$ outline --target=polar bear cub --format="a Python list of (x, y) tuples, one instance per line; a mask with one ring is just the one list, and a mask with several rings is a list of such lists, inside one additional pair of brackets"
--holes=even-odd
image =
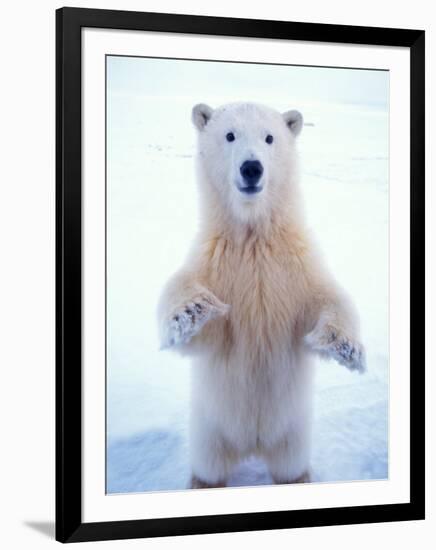
[(243, 458), (254, 454), (265, 459), (275, 483), (290, 483), (309, 480), (312, 403), (312, 377), (311, 352), (332, 359), (352, 370), (363, 372), (365, 368), (364, 350), (359, 341), (359, 323), (353, 305), (328, 272), (306, 228), (299, 191), (296, 140), (303, 127), (303, 116), (295, 109), (282, 114), (265, 106), (251, 103), (234, 103), (215, 109), (203, 104), (193, 107), (192, 120), (198, 132), (197, 173), (201, 220), (199, 232), (185, 264), (167, 283), (159, 303), (158, 314), (162, 347), (170, 347), (192, 357), (191, 421), (190, 433), (192, 488), (225, 486), (232, 468)]

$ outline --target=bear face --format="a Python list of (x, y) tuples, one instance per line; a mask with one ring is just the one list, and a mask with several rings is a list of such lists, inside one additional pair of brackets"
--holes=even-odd
[(302, 129), (303, 119), (301, 114), (294, 110), (282, 114), (268, 107), (252, 103), (233, 103), (214, 109), (204, 104), (195, 105), (192, 112), (192, 120), (198, 131), (198, 162), (200, 191), (204, 194), (213, 193), (226, 209), (231, 211), (236, 219), (243, 221), (252, 221), (260, 216), (269, 216), (273, 210), (289, 200), (295, 183), (297, 166), (295, 139)]

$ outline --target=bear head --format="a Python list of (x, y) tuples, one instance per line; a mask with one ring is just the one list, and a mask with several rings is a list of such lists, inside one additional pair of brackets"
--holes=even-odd
[(262, 217), (267, 217), (292, 202), (295, 191), (298, 169), (295, 141), (303, 126), (303, 117), (297, 110), (291, 110), (282, 114), (268, 107), (252, 103), (232, 103), (214, 109), (204, 104), (199, 104), (194, 107), (192, 113), (192, 120), (198, 132), (198, 145), (197, 164), (199, 172), (199, 182), (201, 194), (205, 197), (212, 195), (214, 208), (224, 208), (231, 212), (236, 220), (243, 222), (253, 222)]

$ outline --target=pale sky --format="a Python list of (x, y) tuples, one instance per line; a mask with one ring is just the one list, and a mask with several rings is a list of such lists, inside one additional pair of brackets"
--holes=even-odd
[(181, 60), (150, 58), (109, 56), (108, 61), (108, 92), (113, 93), (127, 93), (137, 95), (159, 97), (198, 97), (198, 102), (203, 97), (207, 98), (216, 97), (218, 104), (228, 100), (253, 101), (261, 100), (282, 101), (287, 100), (311, 102), (329, 102), (364, 105), (387, 109), (389, 98), (389, 71), (316, 67), (267, 65), (227, 62)]

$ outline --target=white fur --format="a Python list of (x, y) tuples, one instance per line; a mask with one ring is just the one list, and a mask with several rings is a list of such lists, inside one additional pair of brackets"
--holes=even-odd
[[(202, 104), (193, 108), (193, 121), (198, 131), (198, 182), (201, 201), (201, 228), (184, 268), (169, 281), (161, 298), (158, 314), (163, 348), (170, 346), (192, 357), (191, 456), (193, 475), (204, 483), (211, 486), (225, 483), (232, 467), (244, 457), (254, 453), (265, 458), (275, 482), (291, 482), (305, 474), (310, 468), (310, 432), (312, 409), (312, 371), (310, 352), (334, 359), (352, 370), (364, 371), (365, 365), (364, 350), (360, 343), (357, 316), (350, 301), (329, 274), (306, 229), (298, 184), (298, 166), (295, 141), (302, 128), (302, 116), (294, 109), (283, 114), (256, 104), (241, 103), (228, 105), (215, 110)], [(260, 160), (264, 170), (260, 182), (261, 192), (247, 196), (240, 191), (241, 183), (240, 165), (247, 160)], [(225, 138), (230, 131), (236, 139), (230, 143)], [(273, 135), (273, 144), (265, 142), (266, 135)]]

